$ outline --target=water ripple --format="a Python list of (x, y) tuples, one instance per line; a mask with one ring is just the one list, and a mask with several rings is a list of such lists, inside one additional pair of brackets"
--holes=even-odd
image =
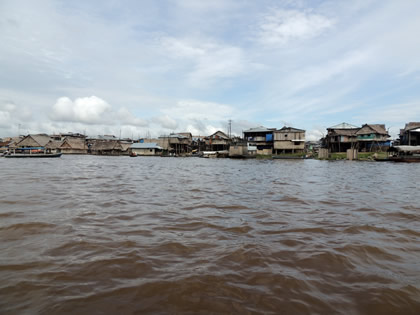
[[(273, 161), (177, 158), (146, 158), (75, 156), (48, 161), (1, 159), (4, 180), (0, 190), (0, 313), (81, 314), (123, 313), (248, 314), (420, 314), (420, 249), (418, 180), (420, 171), (417, 165), (399, 165), (387, 163), (348, 163), (344, 161), (278, 160)], [(25, 174), (24, 178), (16, 175), (16, 170)]]

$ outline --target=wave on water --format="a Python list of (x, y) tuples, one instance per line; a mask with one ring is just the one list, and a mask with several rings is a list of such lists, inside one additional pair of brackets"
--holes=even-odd
[[(63, 156), (60, 160), (24, 163), (11, 159), (2, 161), (3, 175), (10, 180), (0, 186), (0, 313), (79, 314), (119, 313), (255, 314), (420, 314), (420, 233), (418, 227), (420, 196), (415, 185), (420, 175), (420, 168), (384, 163), (353, 163), (306, 160), (298, 161), (282, 161), (145, 158), (132, 159), (123, 157)], [(16, 169), (27, 175), (25, 179), (16, 175)]]

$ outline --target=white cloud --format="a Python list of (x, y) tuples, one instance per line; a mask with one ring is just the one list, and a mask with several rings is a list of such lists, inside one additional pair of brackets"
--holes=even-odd
[(308, 141), (317, 141), (324, 137), (326, 133), (326, 130), (321, 128), (316, 128), (305, 132), (305, 140)]
[(127, 108), (124, 107), (119, 109), (117, 113), (117, 117), (120, 123), (124, 125), (136, 126), (139, 127), (145, 127), (149, 124), (146, 120), (135, 117)]
[(160, 43), (164, 49), (170, 52), (172, 57), (189, 58), (198, 57), (207, 54), (206, 47), (199, 47), (185, 40), (182, 40), (170, 37), (164, 37), (160, 39)]
[(380, 110), (374, 109), (369, 109), (361, 115), (355, 116), (362, 121), (363, 119), (371, 123), (383, 121), (390, 123), (397, 124), (401, 125), (401, 128), (403, 128), (405, 123), (410, 121), (414, 121), (414, 119), (420, 117), (420, 100), (415, 100), (410, 102), (393, 104), (387, 105), (383, 105)]
[(334, 25), (334, 21), (324, 16), (308, 11), (289, 10), (277, 9), (263, 17), (263, 19), (259, 26), (259, 41), (266, 45), (279, 44), (284, 44), (292, 40), (309, 39), (317, 36)]
[(216, 127), (211, 124), (200, 124), (194, 123), (196, 124), (190, 124), (186, 126), (186, 130), (187, 132), (191, 132), (192, 135), (210, 135), (221, 129)]
[(206, 84), (210, 81), (220, 78), (231, 78), (239, 75), (245, 73), (246, 69), (246, 62), (245, 57), (241, 49), (237, 47), (213, 47), (208, 53), (200, 57), (193, 72), (189, 76), (190, 82), (200, 85), (203, 83)]
[(209, 40), (201, 39), (197, 40), (191, 39), (184, 39), (169, 37), (163, 37), (160, 41), (161, 46), (169, 57), (182, 60), (186, 68), (188, 81), (193, 86), (206, 87), (210, 84), (215, 83), (217, 79), (221, 79), (232, 78), (252, 70), (258, 69), (260, 66), (247, 60), (242, 48), (224, 44), (219, 44)]
[(336, 76), (346, 74), (346, 72), (353, 69), (358, 66), (367, 63), (370, 57), (370, 53), (367, 51), (354, 51), (333, 60), (329, 60), (322, 64), (315, 66), (311, 66), (305, 69), (301, 69), (295, 72), (292, 77), (286, 78), (291, 88), (294, 92), (310, 87), (316, 86), (327, 81), (332, 79)]
[(198, 120), (228, 120), (233, 115), (234, 111), (233, 107), (225, 104), (221, 104), (213, 102), (206, 102), (195, 100), (184, 100), (177, 102), (176, 106), (168, 108), (162, 110), (163, 113), (172, 117), (181, 119)]
[[(1, 135), (16, 134), (20, 123), (24, 131), (70, 131), (94, 133), (137, 133), (144, 134), (146, 125), (152, 134), (190, 129), (202, 133), (212, 132), (213, 128), (224, 129), (229, 118), (234, 120), (233, 128), (241, 131), (239, 120), (251, 120), (249, 127), (273, 123), (267, 120), (277, 117), (305, 130), (311, 125), (364, 119), (362, 113), (368, 105), (372, 111), (372, 120), (379, 123), (389, 117), (403, 127), (404, 121), (419, 120), (420, 114), (416, 109), (420, 96), (416, 88), (419, 76), (420, 22), (418, 15), (420, 3), (413, 1), (381, 1), (377, 0), (333, 1), (282, 0), (261, 2), (236, 0), (197, 1), (191, 0), (141, 1), (123, 5), (105, 0), (100, 10), (90, 2), (59, 2), (47, 0), (38, 2), (0, 1), (0, 56), (0, 100), (13, 100), (8, 106), (0, 105)], [(386, 106), (390, 99), (395, 100), (395, 108)], [(98, 95), (98, 99), (76, 97)], [(198, 101), (216, 99), (218, 103)], [(273, 3), (277, 6), (273, 9), (267, 6)], [(69, 97), (57, 101), (60, 95)], [(411, 110), (399, 110), (398, 106)]]
[(6, 103), (0, 104), (0, 111), (9, 112), (11, 112), (15, 110), (16, 109), (16, 105), (12, 103), (8, 102), (4, 102)]
[(0, 103), (0, 128), (5, 128), (3, 129), (10, 128), (11, 124), (12, 113), (13, 113), (16, 107), (14, 104), (8, 102), (6, 103)]
[(156, 123), (159, 124), (162, 128), (167, 129), (173, 130), (177, 129), (178, 125), (177, 121), (169, 116), (168, 115), (164, 115), (162, 116), (156, 117), (152, 120)]
[(79, 122), (87, 124), (105, 124), (109, 122), (110, 117), (105, 115), (111, 111), (111, 106), (107, 102), (96, 96), (78, 98), (73, 102), (69, 97), (63, 97), (59, 98), (52, 108), (50, 116), (51, 119), (56, 121)]
[(220, 0), (205, 1), (189, 0), (179, 0), (175, 2), (179, 6), (184, 9), (196, 11), (202, 11), (206, 13), (210, 11), (220, 11), (232, 8), (236, 6), (236, 4), (234, 1)]
[(7, 111), (1, 111), (0, 109), (0, 128), (8, 128), (10, 127), (10, 123), (11, 117), (9, 112)]
[(4, 102), (0, 102), (0, 129), (13, 129), (17, 126), (23, 124), (21, 123), (26, 123), (31, 120), (32, 116), (32, 112), (28, 108), (24, 106), (17, 106), (15, 103), (8, 101)]

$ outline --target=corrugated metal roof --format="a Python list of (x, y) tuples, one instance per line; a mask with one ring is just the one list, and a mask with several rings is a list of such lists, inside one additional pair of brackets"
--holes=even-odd
[(157, 143), (133, 143), (130, 147), (130, 148), (135, 149), (158, 149), (162, 150), (163, 148), (157, 145)]
[(215, 137), (217, 136), (223, 139), (224, 139), (228, 140), (229, 138), (225, 133), (219, 130), (220, 131), (217, 131), (208, 137), (216, 138)]
[(278, 132), (305, 132), (305, 130), (292, 127), (287, 127), (285, 126), (278, 130), (275, 131)]
[(276, 129), (274, 128), (267, 128), (263, 126), (258, 126), (260, 127), (250, 128), (249, 130), (245, 130), (243, 131), (244, 133), (249, 132), (271, 132)]
[(343, 122), (343, 123), (327, 128), (328, 129), (356, 129), (361, 127), (356, 126), (346, 123)]
[(163, 135), (159, 136), (160, 139), (165, 138), (172, 138), (185, 139), (189, 139), (189, 138), (180, 134), (171, 134), (167, 135)]

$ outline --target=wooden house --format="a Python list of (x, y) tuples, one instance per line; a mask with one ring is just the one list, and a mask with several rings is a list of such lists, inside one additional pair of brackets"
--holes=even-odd
[(191, 133), (172, 133), (168, 135), (160, 136), (159, 139), (162, 145), (160, 145), (164, 150), (166, 149), (169, 154), (176, 155), (186, 155), (192, 152), (192, 137)]
[(400, 144), (402, 145), (419, 146), (420, 144), (420, 122), (409, 122), (409, 123), (405, 125), (405, 128), (400, 130)]
[(231, 144), (231, 139), (226, 134), (221, 131), (218, 131), (207, 137), (206, 138), (206, 144), (207, 150), (212, 151), (225, 151), (229, 149), (229, 145)]
[(120, 154), (125, 155), (129, 155), (130, 153), (130, 148), (132, 144), (132, 142), (124, 141), (120, 141), (120, 142), (122, 149), (122, 153)]
[(45, 149), (47, 153), (57, 153), (61, 152), (60, 147), (62, 143), (62, 141), (52, 139), (45, 145)]
[(96, 135), (98, 136), (86, 137), (85, 139), (88, 146), (88, 153), (90, 149), (97, 141), (118, 141), (119, 139), (113, 135)]
[(191, 147), (193, 155), (194, 153), (198, 154), (198, 152), (201, 152), (206, 150), (206, 138), (208, 137), (202, 136), (193, 136), (192, 138), (192, 142)]
[(356, 126), (346, 123), (342, 123), (337, 125), (327, 128), (327, 134), (325, 138), (325, 144), (330, 152), (346, 152), (347, 149), (356, 148), (357, 146), (357, 137), (356, 133), (360, 128)]
[(0, 142), (0, 154), (6, 153), (5, 152), (9, 150), (9, 145), (11, 142), (11, 140), (8, 140), (4, 141), (3, 138)]
[(305, 146), (305, 130), (289, 127), (284, 127), (280, 129), (273, 131), (273, 143), (274, 153), (278, 154), (287, 153), (299, 153), (304, 152)]
[(44, 148), (45, 146), (51, 139), (48, 135), (44, 134), (33, 134), (35, 135), (30, 135), (26, 136), (22, 139), (19, 141), (12, 144), (13, 148), (26, 148), (35, 147), (39, 148), (40, 147)]
[(131, 144), (130, 149), (131, 152), (136, 154), (140, 156), (152, 156), (161, 155), (163, 150), (163, 148), (158, 145), (156, 144), (158, 143), (146, 143), (142, 142), (144, 143), (135, 143)]
[(388, 140), (390, 136), (385, 128), (385, 124), (365, 124), (356, 132), (357, 140), (357, 147), (359, 151), (367, 152), (376, 151), (386, 151), (390, 145), (390, 141)]
[(84, 138), (68, 137), (66, 137), (61, 143), (60, 147), (59, 148), (62, 154), (87, 154), (88, 152), (88, 147)]
[(91, 154), (96, 155), (110, 155), (115, 156), (122, 155), (123, 153), (123, 148), (121, 144), (118, 140), (96, 140), (92, 145), (90, 149)]
[(190, 140), (188, 141), (192, 141), (192, 139), (193, 137), (191, 133), (187, 132), (180, 132), (182, 133), (177, 133), (177, 134), (182, 136), (188, 139)]
[(268, 128), (261, 126), (260, 127), (252, 128), (248, 130), (243, 131), (244, 138), (250, 146), (257, 146), (257, 154), (266, 155), (271, 155), (273, 152), (273, 132), (277, 129), (273, 128)]

